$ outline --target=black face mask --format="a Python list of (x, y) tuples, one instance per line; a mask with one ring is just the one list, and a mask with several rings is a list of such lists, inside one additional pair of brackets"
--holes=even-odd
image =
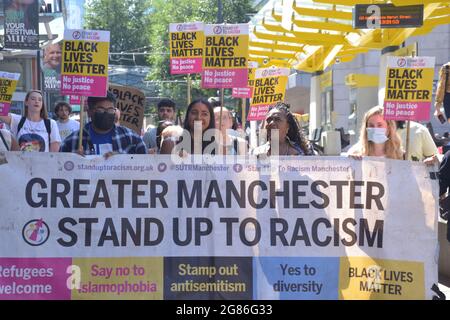
[(115, 116), (114, 114), (104, 113), (94, 113), (93, 122), (94, 126), (99, 129), (102, 130), (109, 130), (113, 128), (114, 124)]

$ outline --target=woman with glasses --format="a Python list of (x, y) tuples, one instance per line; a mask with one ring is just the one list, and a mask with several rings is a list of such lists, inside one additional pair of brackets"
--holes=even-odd
[(108, 91), (106, 97), (89, 97), (87, 101), (88, 103), (88, 115), (92, 121), (87, 123), (83, 128), (82, 141), (83, 150), (78, 150), (79, 138), (79, 131), (74, 132), (66, 138), (61, 147), (61, 152), (75, 152), (87, 155), (97, 154), (107, 157), (113, 154), (119, 153), (136, 154), (146, 154), (147, 150), (144, 143), (141, 138), (132, 130), (122, 126), (115, 126), (115, 119), (116, 111), (115, 104), (116, 100), (114, 95)]
[(43, 100), (43, 96), (41, 92), (37, 90), (31, 90), (26, 95), (24, 103), (25, 104), (24, 117), (11, 113), (6, 116), (0, 116), (0, 120), (7, 124), (11, 129), (12, 134), (16, 139), (19, 145), (20, 151), (58, 152), (60, 147), (61, 140), (58, 127), (55, 121), (48, 118), (48, 114)]

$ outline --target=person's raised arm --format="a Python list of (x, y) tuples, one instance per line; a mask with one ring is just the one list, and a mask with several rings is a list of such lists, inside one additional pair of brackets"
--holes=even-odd
[(5, 116), (0, 116), (0, 121), (6, 123), (9, 127), (11, 124), (11, 119), (12, 119), (10, 114), (9, 114)]

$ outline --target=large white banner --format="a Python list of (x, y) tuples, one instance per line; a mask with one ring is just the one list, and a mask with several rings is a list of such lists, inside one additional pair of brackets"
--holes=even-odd
[(437, 282), (437, 265), (435, 259), (437, 244), (437, 181), (431, 179), (429, 170), (421, 163), (373, 158), (358, 161), (336, 157), (290, 157), (278, 159), (277, 169), (270, 174), (262, 170), (267, 163), (231, 162), (213, 165), (172, 163), (169, 156), (119, 155), (109, 158), (85, 158), (72, 154), (24, 153), (0, 153), (0, 299), (119, 299), (128, 298), (163, 299), (432, 299), (431, 287)]

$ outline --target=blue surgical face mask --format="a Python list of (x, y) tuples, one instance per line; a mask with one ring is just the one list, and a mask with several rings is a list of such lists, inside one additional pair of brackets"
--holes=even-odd
[(366, 128), (367, 132), (368, 140), (373, 142), (377, 144), (381, 144), (385, 142), (389, 139), (386, 135), (386, 128)]

